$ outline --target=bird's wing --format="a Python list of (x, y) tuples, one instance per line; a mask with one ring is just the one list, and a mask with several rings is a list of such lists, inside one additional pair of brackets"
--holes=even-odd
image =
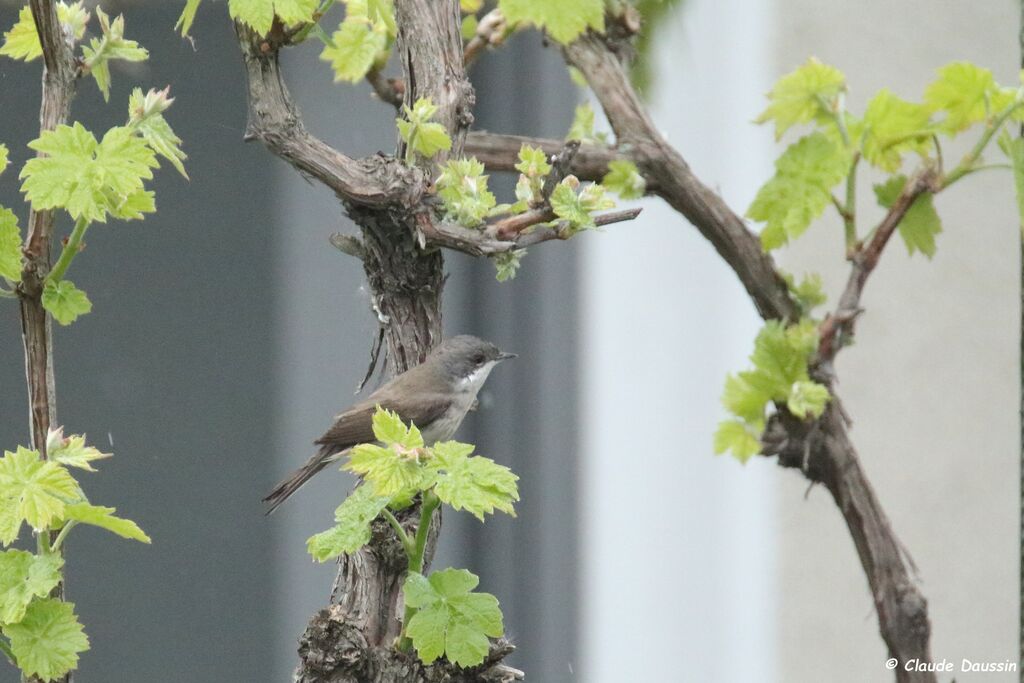
[(452, 400), (441, 396), (432, 395), (410, 399), (404, 398), (396, 400), (366, 401), (356, 405), (336, 417), (335, 422), (315, 443), (335, 452), (349, 448), (360, 443), (371, 443), (376, 440), (372, 428), (372, 419), (378, 404), (383, 408), (396, 412), (405, 423), (411, 422), (421, 428), (437, 419), (448, 410)]

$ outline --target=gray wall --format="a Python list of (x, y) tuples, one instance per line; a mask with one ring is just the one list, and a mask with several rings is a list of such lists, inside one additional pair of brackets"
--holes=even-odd
[[(129, 8), (128, 31), (152, 51), (151, 61), (129, 72), (115, 67), (111, 104), (105, 106), (92, 81), (82, 82), (73, 115), (95, 131), (124, 122), (131, 85), (170, 87), (177, 101), (169, 116), (190, 154), (188, 184), (172, 171), (159, 172), (155, 185), (160, 212), (140, 223), (93, 226), (69, 276), (91, 296), (95, 311), (72, 326), (55, 330), (60, 422), (75, 432), (84, 432), (116, 456), (80, 478), (90, 498), (136, 520), (154, 539), (148, 547), (88, 528), (76, 530), (68, 545), (69, 591), (93, 644), (81, 661), (83, 683), (115, 681), (180, 681), (263, 680), (274, 654), (267, 646), (274, 626), (267, 602), (272, 588), (272, 535), (260, 513), (259, 492), (272, 475), (272, 294), (275, 287), (270, 232), (273, 227), (273, 170), (263, 149), (243, 145), (244, 111), (240, 64), (229, 23), (222, 18), (196, 24), (196, 51), (171, 33), (178, 3), (145, 3)], [(0, 138), (10, 147), (14, 166), (0, 178), (0, 202), (27, 218), (18, 194), (17, 168), (30, 152), (24, 144), (38, 134), (39, 63), (27, 65), (0, 58)], [(17, 305), (4, 300), (0, 304), (0, 448), (11, 448), (29, 438)], [(10, 27), (17, 13), (6, 4), (0, 11), (0, 26)], [(0, 681), (16, 680), (7, 663), (0, 667)], [(70, 220), (62, 216), (57, 227), (62, 235), (70, 230)]]
[[(348, 402), (365, 369), (375, 325), (366, 300), (361, 265), (327, 245), (331, 232), (353, 229), (330, 193), (307, 183), (259, 146), (242, 144), (245, 108), (239, 56), (223, 5), (204, 6), (192, 47), (172, 34), (177, 4), (138, 3), (127, 7), (128, 33), (152, 51), (152, 61), (128, 71), (115, 68), (111, 105), (105, 107), (91, 80), (82, 83), (73, 115), (96, 131), (123, 121), (130, 86), (172, 86), (171, 122), (185, 142), (191, 183), (162, 171), (155, 185), (160, 213), (139, 224), (95, 226), (70, 276), (91, 295), (96, 310), (68, 329), (58, 328), (56, 365), (61, 422), (106, 444), (110, 432), (116, 457), (83, 481), (91, 498), (137, 520), (154, 538), (153, 546), (138, 546), (84, 529), (69, 544), (69, 590), (92, 640), (92, 650), (84, 655), (78, 681), (285, 681), (295, 663), (295, 642), (312, 612), (326, 603), (334, 567), (313, 565), (304, 551), (305, 537), (327, 526), (349, 483), (341, 474), (325, 473), (271, 519), (263, 518), (259, 498), (278, 478), (307, 457), (313, 440)], [(438, 565), (468, 566), (502, 599), (509, 631), (520, 648), (514, 660), (539, 680), (559, 680), (575, 644), (574, 464), (575, 460), (575, 272), (573, 250), (555, 245), (528, 256), (519, 280), (500, 286), (491, 265), (453, 256), (446, 291), (446, 330), (489, 337), (522, 357), (494, 374), (480, 411), (470, 418), (461, 436), (522, 475), (519, 518), (480, 523), (449, 514)], [(536, 54), (536, 37), (515, 41), (499, 56), (486, 56), (473, 72), (480, 96), (478, 123), (495, 129), (558, 136), (567, 128), (575, 95), (555, 53)], [(361, 87), (335, 86), (313, 45), (289, 55), (291, 83), (312, 130), (351, 155), (394, 149), (393, 113)], [(28, 155), (24, 144), (37, 134), (38, 65), (0, 60), (0, 139), (10, 146), (15, 169)], [(10, 448), (28, 438), (17, 305), (0, 304), (0, 446)], [(0, 178), (0, 203), (22, 210), (14, 169)], [(0, 26), (12, 25), (17, 11), (3, 5)], [(0, 681), (16, 680), (9, 667), (2, 667)], [(512, 190), (508, 179), (495, 179), (506, 193)]]

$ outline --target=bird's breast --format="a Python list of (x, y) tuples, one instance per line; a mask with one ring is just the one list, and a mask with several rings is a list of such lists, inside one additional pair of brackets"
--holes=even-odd
[(453, 437), (461, 424), (468, 410), (468, 406), (464, 409), (457, 405), (453, 405), (429, 425), (421, 430), (425, 443), (431, 445), (437, 442), (449, 440)]

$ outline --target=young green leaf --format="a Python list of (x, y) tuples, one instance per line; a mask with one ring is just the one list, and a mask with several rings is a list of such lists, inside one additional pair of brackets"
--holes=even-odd
[(456, 510), (466, 510), (483, 522), (485, 514), (492, 514), (497, 509), (515, 517), (513, 505), (519, 498), (517, 483), (518, 477), (508, 469), (483, 456), (471, 456), (475, 446), (452, 441), (435, 444), (432, 450), (433, 456), (427, 463), (427, 468), (437, 473), (434, 491), (441, 501)]
[(406, 426), (396, 412), (390, 411), (378, 406), (372, 420), (372, 427), (375, 437), (387, 446), (397, 445), (405, 449), (415, 449), (424, 447), (423, 438), (418, 428), (412, 423)]
[[(936, 248), (936, 237), (942, 230), (941, 222), (933, 204), (933, 197), (929, 192), (918, 196), (898, 225), (898, 230), (907, 248), (909, 254), (913, 255), (915, 251), (919, 251), (930, 259), (934, 256)], [(883, 183), (873, 186), (879, 204), (884, 208), (890, 208), (899, 196), (907, 181), (906, 176), (896, 174)]]
[(335, 75), (334, 82), (345, 81), (354, 83), (362, 80), (371, 69), (381, 53), (386, 50), (388, 39), (386, 26), (381, 23), (374, 23), (364, 16), (352, 15), (351, 10), (332, 37), (332, 45), (326, 45), (319, 58), (330, 63)]
[(22, 519), (37, 531), (47, 530), (54, 520), (63, 517), (68, 502), (79, 500), (82, 496), (78, 484), (65, 468), (53, 462), (40, 460), (38, 451), (20, 447), (14, 452), (6, 452), (0, 461), (0, 507), (13, 507), (18, 520), (13, 536), (9, 534), (0, 540), (6, 546), (16, 537)]
[(10, 210), (0, 205), (0, 276), (12, 283), (19, 282), (21, 278), (22, 260), (22, 246), (21, 235), (16, 215)]
[(404, 629), (424, 663), (430, 664), (443, 655), (451, 662), (465, 668), (481, 664), (489, 651), (489, 637), (500, 637), (503, 633), (503, 620), (497, 599), (491, 594), (470, 592), (479, 584), (479, 578), (466, 570), (447, 569), (430, 574), (429, 578), (411, 571), (404, 584), (403, 589), (405, 604), (417, 610)]
[(61, 580), (60, 570), (63, 565), (63, 558), (60, 554), (36, 555), (20, 550), (10, 549), (0, 553), (0, 624), (10, 624), (19, 622), (24, 618), (26, 610), (33, 598), (45, 598)]
[(403, 106), (404, 118), (395, 119), (402, 140), (407, 144), (406, 162), (410, 161), (413, 153), (417, 153), (425, 158), (431, 158), (439, 152), (451, 150), (451, 140), (442, 124), (430, 121), (438, 109), (432, 102), (430, 98), (419, 98), (411, 109), (407, 106)]
[(776, 174), (760, 190), (747, 211), (748, 218), (767, 223), (761, 233), (762, 246), (767, 250), (776, 249), (803, 234), (814, 219), (820, 216), (830, 202), (832, 188), (845, 178), (850, 169), (851, 158), (848, 150), (830, 140), (826, 135), (817, 132), (802, 138), (790, 146), (776, 162)]
[(144, 189), (144, 181), (153, 178), (152, 169), (159, 165), (152, 149), (128, 127), (112, 127), (100, 142), (77, 121), (73, 126), (62, 125), (51, 131), (47, 131), (29, 144), (30, 148), (48, 155), (31, 159), (25, 165), (19, 177), (24, 180), (22, 190), (35, 209), (65, 208), (74, 219), (83, 217), (91, 221), (105, 222), (108, 213), (119, 217), (127, 210), (148, 208), (146, 202), (139, 203)]
[(193, 24), (196, 14), (200, 4), (201, 0), (187, 0), (185, 6), (174, 27), (175, 29), (180, 31), (182, 37), (187, 37)]
[(491, 257), (496, 269), (496, 279), (500, 282), (504, 282), (515, 278), (517, 272), (521, 265), (521, 260), (527, 253), (527, 249), (516, 249), (509, 251), (497, 254)]
[(495, 196), (488, 189), (488, 176), (484, 174), (484, 166), (474, 158), (450, 160), (443, 165), (441, 174), (436, 183), (438, 194), (444, 205), (448, 218), (467, 227), (479, 226), (496, 205)]
[(815, 308), (827, 302), (827, 296), (824, 291), (822, 278), (820, 274), (816, 273), (809, 273), (796, 285), (789, 283), (791, 292), (804, 313), (809, 313)]
[(231, 18), (248, 25), (261, 35), (265, 35), (270, 31), (275, 13), (285, 25), (312, 22), (318, 4), (317, 0), (229, 0), (228, 7)]
[(8, 161), (9, 153), (8, 149), (5, 144), (0, 144), (0, 174), (6, 169), (8, 165)]
[(85, 435), (71, 435), (65, 438), (63, 434), (63, 428), (49, 430), (47, 441), (47, 454), (49, 460), (65, 465), (78, 468), (92, 472), (97, 471), (89, 464), (93, 461), (112, 457), (112, 453), (104, 453), (93, 447), (85, 445)]
[(924, 156), (929, 150), (934, 129), (928, 107), (901, 99), (886, 88), (876, 94), (868, 104), (863, 121), (866, 132), (863, 143), (863, 155), (871, 164), (888, 172), (899, 171), (905, 152), (915, 152)]
[(949, 63), (938, 70), (938, 78), (926, 88), (923, 100), (932, 112), (943, 111), (946, 117), (939, 123), (940, 130), (952, 136), (973, 124), (986, 119), (991, 101), (996, 95), (999, 89), (991, 71), (965, 61)]
[(715, 454), (719, 455), (729, 452), (742, 463), (746, 463), (752, 456), (757, 454), (761, 451), (760, 436), (763, 426), (753, 429), (741, 420), (726, 420), (720, 422), (714, 436), (713, 446)]
[(1021, 230), (1024, 237), (1024, 138), (1011, 136), (1005, 132), (999, 139), (999, 146), (1010, 160), (1012, 164)]
[(773, 399), (773, 388), (748, 371), (735, 374), (731, 374), (727, 376), (722, 398), (722, 404), (729, 412), (748, 422), (763, 421), (766, 405)]
[(356, 488), (335, 511), (335, 526), (308, 539), (307, 548), (310, 555), (318, 562), (325, 562), (344, 554), (352, 554), (368, 543), (371, 537), (371, 524), (389, 503), (390, 498), (377, 495), (373, 486), (365, 484)]
[(821, 416), (829, 399), (829, 392), (825, 386), (810, 380), (801, 380), (793, 383), (787, 399), (787, 409), (796, 417), (804, 418), (811, 416), (816, 418)]
[(144, 95), (140, 88), (135, 88), (129, 100), (129, 127), (133, 127), (153, 152), (169, 161), (184, 178), (189, 179), (182, 162), (188, 158), (180, 147), (182, 140), (176, 135), (163, 115), (174, 100), (168, 96), (168, 89), (160, 91), (152, 89)]
[(604, 32), (604, 0), (559, 0), (555, 2), (548, 0), (499, 0), (498, 6), (510, 24), (521, 23), (528, 23), (544, 29), (556, 41), (563, 44), (569, 44), (589, 28), (599, 32)]
[(605, 196), (605, 188), (597, 184), (588, 185), (578, 192), (580, 185), (579, 180), (574, 175), (569, 175), (558, 184), (552, 193), (549, 201), (552, 209), (557, 216), (567, 222), (571, 233), (595, 227), (593, 212), (614, 207), (614, 201)]
[(834, 107), (838, 96), (846, 90), (845, 76), (837, 69), (812, 57), (794, 71), (782, 77), (776, 82), (768, 96), (770, 104), (754, 122), (761, 123), (771, 121), (775, 123), (776, 140), (780, 139), (789, 128), (800, 123), (804, 123), (831, 116), (825, 106)]
[(348, 460), (341, 468), (358, 474), (371, 484), (375, 493), (384, 497), (391, 498), (409, 490), (421, 491), (433, 485), (433, 477), (420, 465), (420, 459), (427, 456), (426, 448), (407, 448), (397, 444), (389, 448), (385, 448), (371, 444), (360, 444), (353, 448)]
[(608, 190), (615, 193), (623, 200), (638, 199), (644, 196), (646, 188), (646, 181), (632, 161), (626, 160), (613, 160), (608, 165), (609, 170), (600, 183)]
[(3, 624), (2, 633), (8, 638), (19, 667), (25, 676), (37, 676), (46, 682), (59, 678), (78, 665), (78, 654), (89, 649), (89, 641), (74, 612), (74, 604), (51, 598), (35, 600), (29, 605), (23, 618), (17, 623)]
[(573, 120), (565, 140), (577, 140), (584, 143), (604, 142), (595, 132), (595, 113), (592, 107), (589, 103), (583, 103), (576, 107)]
[(89, 313), (92, 309), (92, 304), (84, 291), (78, 289), (71, 281), (64, 279), (58, 282), (47, 279), (42, 296), (42, 303), (45, 309), (62, 325), (69, 325), (82, 315)]
[[(4, 44), (0, 49), (0, 54), (16, 59), (30, 61), (42, 56), (42, 49), (30, 7), (26, 5), (20, 10), (17, 23), (4, 36)], [(80, 40), (84, 34), (90, 15), (84, 6), (82, 1), (69, 4), (65, 2), (57, 2), (58, 18), (67, 35), (73, 37), (74, 41)]]
[(14, 498), (7, 497), (0, 493), (0, 543), (5, 547), (9, 545), (15, 541), (19, 535), (22, 522), (19, 506)]
[(545, 153), (541, 148), (523, 144), (518, 154), (519, 162), (513, 167), (529, 179), (542, 179), (548, 175), (552, 169)]
[(97, 7), (96, 14), (99, 21), (102, 33), (101, 37), (93, 38), (88, 46), (83, 46), (84, 67), (94, 78), (105, 100), (109, 100), (110, 80), (109, 64), (113, 60), (136, 62), (148, 60), (148, 51), (135, 41), (124, 38), (124, 18), (122, 14), (111, 22), (109, 17), (101, 8)]
[(66, 520), (70, 520), (103, 528), (124, 538), (140, 541), (147, 544), (152, 543), (150, 538), (134, 521), (114, 516), (115, 508), (110, 507), (96, 506), (86, 503), (74, 503), (66, 506), (64, 516)]

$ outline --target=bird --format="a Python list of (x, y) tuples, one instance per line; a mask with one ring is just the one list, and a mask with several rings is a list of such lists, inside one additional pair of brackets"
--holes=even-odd
[(396, 413), (404, 422), (416, 424), (427, 446), (451, 439), (476, 401), (477, 395), (495, 366), (504, 360), (516, 358), (516, 354), (504, 352), (492, 343), (470, 335), (458, 335), (444, 340), (418, 365), (392, 378), (367, 397), (336, 416), (331, 427), (314, 443), (320, 448), (306, 463), (278, 484), (263, 500), (269, 507), (266, 514), (270, 514), (327, 465), (347, 456), (354, 445), (376, 442), (372, 427), (372, 420), (378, 406)]

